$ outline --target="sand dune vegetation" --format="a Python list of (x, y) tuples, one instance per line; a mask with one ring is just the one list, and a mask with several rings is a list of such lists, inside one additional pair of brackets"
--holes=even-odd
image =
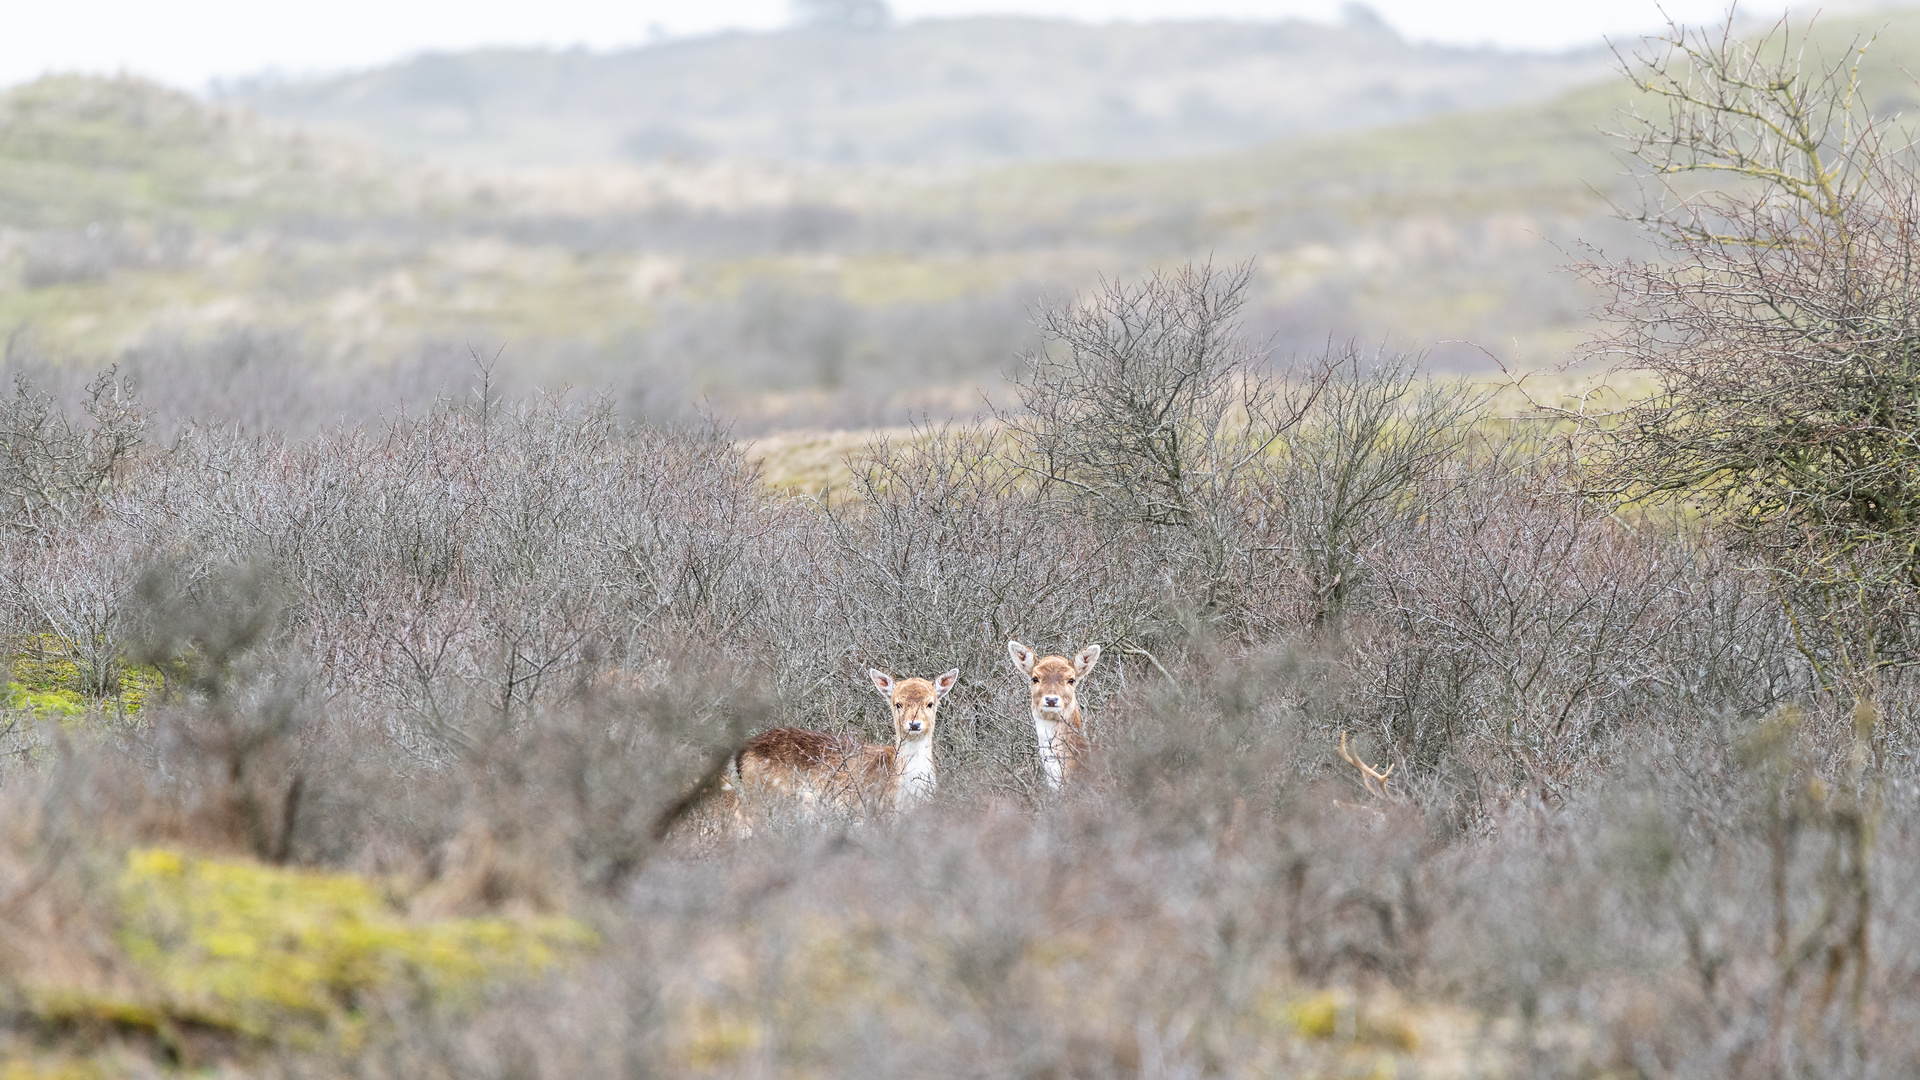
[[(371, 415), (268, 402), (244, 417), (198, 415), (154, 374), (18, 359), (0, 439), (0, 1076), (629, 1077), (1900, 1077), (1920, 1071), (1920, 909), (1905, 900), (1920, 869), (1920, 578), (1914, 549), (1920, 180), (1894, 119), (1868, 110), (1871, 69), (1802, 52), (1788, 27), (1757, 41), (1678, 29), (1628, 68), (1643, 110), (1627, 141), (1652, 191), (1637, 247), (1580, 264), (1601, 304), (1587, 347), (1612, 396), (1515, 376), (1504, 388), (1432, 374), (1418, 354), (1364, 343), (1281, 351), (1261, 330), (1262, 270), (1233, 260), (1178, 262), (1040, 298), (980, 416), (753, 442), (717, 419), (636, 411), (621, 391), (547, 393), (470, 361), (455, 391), (392, 395)], [(887, 803), (762, 791), (743, 830), (736, 754), (770, 728), (823, 732), (807, 745), (888, 747), (902, 703), (885, 673), (918, 677), (939, 785)], [(96, 247), (37, 249), (32, 304), (168, 266), (131, 229), (60, 233)], [(1036, 739), (1036, 673), (1008, 648), (1074, 684), (1073, 768)], [(249, 194), (196, 195), (195, 221), (305, 194), (267, 158)], [(186, 106), (152, 117), (158, 146), (208, 115)], [(75, 91), (50, 82), (10, 97), (16, 115)], [(213, 125), (193, 138), (236, 155), (235, 129)]]

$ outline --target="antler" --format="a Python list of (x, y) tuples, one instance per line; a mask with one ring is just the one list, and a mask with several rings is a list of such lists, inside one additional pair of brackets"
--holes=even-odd
[(1389, 764), (1384, 772), (1376, 770), (1348, 749), (1346, 733), (1343, 729), (1340, 736), (1339, 753), (1342, 759), (1362, 773), (1362, 781), (1369, 793), (1384, 800), (1393, 798), (1387, 788), (1387, 781), (1396, 766)]

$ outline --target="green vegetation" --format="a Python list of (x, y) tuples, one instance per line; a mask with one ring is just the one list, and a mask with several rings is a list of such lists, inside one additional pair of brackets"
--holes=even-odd
[(0, 708), (25, 710), (61, 719), (76, 718), (95, 710), (132, 716), (138, 713), (148, 697), (164, 685), (163, 672), (150, 665), (115, 664), (114, 675), (115, 688), (106, 696), (89, 692), (86, 662), (77, 657), (71, 644), (51, 633), (31, 636), (11, 659), (11, 678), (6, 682)]
[(194, 857), (161, 848), (131, 851), (118, 887), (122, 919), (118, 945), (153, 978), (168, 1013), (191, 1016), (254, 1038), (298, 1042), (306, 1033), (329, 1032), (350, 1038), (372, 996), (394, 991), (419, 992), (441, 1001), (470, 998), (493, 980), (543, 972), (595, 940), (586, 926), (561, 916), (513, 920), (501, 917), (412, 921), (398, 915), (370, 882), (349, 875), (271, 868), (248, 862)]
[(0, 221), (13, 228), (66, 229), (137, 224), (147, 229), (188, 225), (219, 230), (295, 213), (364, 213), (380, 204), (369, 199), (365, 177), (354, 176), (347, 150), (296, 135), (277, 132), (240, 112), (211, 108), (189, 96), (133, 77), (50, 76), (0, 94)]
[(417, 1004), (456, 1009), (479, 1005), (490, 988), (540, 975), (595, 946), (597, 937), (581, 923), (563, 916), (417, 919), (404, 916), (373, 882), (352, 875), (277, 868), (239, 860), (192, 856), (171, 849), (151, 848), (129, 852), (118, 876), (114, 962), (127, 976), (106, 987), (81, 977), (66, 981), (33, 972), (19, 984), (27, 1014), (49, 1030), (80, 1034), (87, 1056), (37, 1061), (0, 1052), (0, 1077), (116, 1075), (108, 1032), (145, 1039), (185, 1065), (192, 1039), (213, 1036), (245, 1045), (292, 1047), (311, 1052), (352, 1052), (387, 1008)]
[[(93, 366), (120, 359), (131, 373), (181, 386), (182, 410), (217, 411), (223, 394), (349, 397), (346, 381), (435, 357), (444, 378), (462, 378), (471, 353), (502, 356), (502, 374), (527, 383), (607, 386), (639, 412), (674, 413), (703, 398), (753, 431), (780, 426), (857, 426), (919, 410), (973, 412), (970, 386), (994, 385), (1010, 354), (1033, 341), (1025, 316), (1035, 297), (1198, 257), (1258, 260), (1249, 309), (1281, 353), (1314, 351), (1331, 336), (1433, 349), (1442, 367), (1484, 370), (1486, 349), (1528, 368), (1576, 356), (1596, 294), (1560, 268), (1582, 239), (1631, 254), (1639, 239), (1613, 217), (1608, 200), (1634, 198), (1603, 130), (1633, 98), (1624, 83), (1604, 83), (1548, 100), (1195, 157), (1135, 162), (1025, 164), (940, 176), (698, 160), (543, 177), (443, 173), (331, 139), (290, 133), (137, 80), (57, 77), (0, 94), (0, 329), (12, 338), (11, 356)], [(1920, 15), (1896, 12), (1872, 22), (1834, 20), (1814, 36), (1828, 50), (1885, 24), (1869, 62), (1890, 71), (1920, 52)], [(239, 391), (224, 370), (241, 361), (300, 372)]]

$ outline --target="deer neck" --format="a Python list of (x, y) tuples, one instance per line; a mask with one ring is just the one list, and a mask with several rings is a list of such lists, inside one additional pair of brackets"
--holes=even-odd
[(922, 738), (896, 743), (893, 768), (895, 784), (895, 805), (902, 808), (932, 794), (937, 783), (933, 753), (933, 740), (930, 734)]
[(1042, 768), (1050, 788), (1059, 791), (1068, 776), (1078, 769), (1080, 756), (1086, 745), (1079, 706), (1076, 701), (1071, 711), (1050, 713), (1037, 709), (1032, 710)]

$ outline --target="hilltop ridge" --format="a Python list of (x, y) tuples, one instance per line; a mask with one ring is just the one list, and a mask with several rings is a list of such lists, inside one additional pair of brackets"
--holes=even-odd
[[(15, 354), (88, 364), (257, 364), (275, 393), (288, 369), (364, 374), (420, 361), (463, 372), (474, 354), (502, 355), (502, 372), (544, 385), (606, 386), (637, 411), (668, 414), (703, 400), (750, 432), (801, 426), (861, 426), (968, 409), (1031, 338), (1030, 310), (1039, 299), (1191, 259), (1258, 260), (1248, 313), (1252, 329), (1283, 355), (1350, 338), (1427, 349), (1437, 368), (1485, 367), (1487, 348), (1522, 367), (1571, 359), (1590, 330), (1595, 297), (1578, 276), (1559, 272), (1588, 242), (1620, 255), (1640, 240), (1608, 202), (1634, 200), (1631, 172), (1604, 131), (1634, 96), (1625, 79), (1579, 87), (1551, 98), (1161, 160), (1015, 161), (949, 170), (730, 158), (664, 160), (568, 170), (487, 170), (405, 158), (135, 80), (50, 79), (0, 93), (0, 327)], [(1811, 42), (1828, 52), (1875, 32), (1864, 78), (1883, 112), (1909, 105), (1920, 20), (1911, 12), (1824, 23)], [(169, 385), (195, 385), (174, 368)]]
[(1306, 133), (1360, 129), (1455, 111), (1537, 100), (1605, 76), (1609, 56), (1599, 48), (1561, 54), (1531, 54), (1410, 42), (1358, 9), (1343, 23), (1203, 21), (1099, 25), (1025, 17), (944, 18), (861, 32), (813, 28), (713, 35), (611, 52), (505, 49), (426, 54), (390, 66), (310, 81), (249, 80), (222, 87), (222, 98), (280, 119), (352, 132), (395, 151), (487, 165), (578, 165), (730, 157), (846, 164), (954, 165), (1080, 158), (1142, 159), (1230, 150)]

